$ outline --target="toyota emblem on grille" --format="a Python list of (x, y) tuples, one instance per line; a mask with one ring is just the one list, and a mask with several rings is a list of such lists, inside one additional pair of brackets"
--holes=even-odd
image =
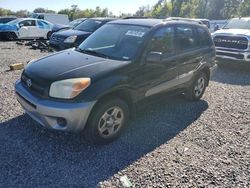
[(31, 87), (32, 86), (32, 82), (31, 79), (27, 79), (26, 83), (28, 87)]

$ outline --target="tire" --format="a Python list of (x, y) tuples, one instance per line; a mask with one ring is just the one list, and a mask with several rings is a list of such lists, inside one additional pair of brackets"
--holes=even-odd
[(208, 76), (204, 72), (200, 72), (195, 78), (192, 83), (190, 87), (185, 94), (185, 98), (192, 101), (197, 101), (201, 99), (205, 91), (208, 84)]
[(50, 30), (47, 34), (47, 39), (49, 40), (52, 34), (52, 32)]
[(111, 142), (118, 138), (123, 130), (129, 118), (129, 108), (127, 104), (121, 99), (117, 98), (105, 98), (105, 99), (101, 101), (96, 105), (91, 113), (87, 123), (86, 129), (84, 130), (85, 138), (90, 142), (96, 144), (106, 144)]
[(12, 41), (17, 39), (17, 37), (15, 33), (11, 32), (7, 33), (6, 36), (7, 40), (8, 40)]

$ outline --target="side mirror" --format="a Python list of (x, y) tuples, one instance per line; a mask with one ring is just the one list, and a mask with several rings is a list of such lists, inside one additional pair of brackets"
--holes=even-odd
[(19, 24), (20, 28), (24, 26), (24, 24)]
[(149, 62), (156, 62), (160, 63), (162, 59), (162, 52), (149, 52), (149, 54), (147, 54), (146, 61)]

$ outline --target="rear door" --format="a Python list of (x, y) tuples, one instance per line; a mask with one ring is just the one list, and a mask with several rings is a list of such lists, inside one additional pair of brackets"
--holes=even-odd
[(37, 32), (37, 37), (47, 38), (45, 37), (47, 37), (47, 33), (51, 30), (51, 26), (46, 22), (42, 20), (37, 20), (37, 30), (36, 34)]
[(172, 89), (176, 81), (177, 75), (177, 63), (175, 59), (176, 56), (174, 42), (174, 26), (164, 26), (156, 31), (153, 35), (152, 39), (149, 42), (149, 46), (147, 50), (147, 53), (154, 52), (162, 54), (162, 57), (160, 62), (146, 62), (144, 68), (142, 75), (144, 78), (146, 86), (146, 91), (144, 95), (149, 96), (162, 92)]
[[(178, 71), (178, 74), (181, 79), (179, 81), (181, 85), (181, 82), (189, 81), (192, 77), (192, 73), (199, 65), (203, 60), (203, 54), (201, 49), (196, 40), (197, 39), (196, 34), (195, 28), (191, 25), (187, 24), (177, 24), (175, 28), (175, 39), (176, 51), (178, 54), (177, 59), (178, 63), (177, 67)], [(182, 78), (185, 77), (185, 79)]]

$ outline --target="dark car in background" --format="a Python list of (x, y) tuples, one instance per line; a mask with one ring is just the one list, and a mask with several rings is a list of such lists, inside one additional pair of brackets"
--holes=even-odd
[(67, 25), (55, 24), (52, 29), (52, 34), (59, 31), (66, 30), (76, 27), (77, 25), (86, 20), (86, 18), (81, 18), (74, 20), (69, 23), (69, 25)]
[(96, 30), (106, 23), (111, 21), (115, 19), (113, 18), (89, 18), (91, 19), (87, 19), (79, 24), (75, 27), (71, 29), (57, 32), (53, 34), (52, 35), (50, 39), (50, 46), (57, 50), (62, 50), (70, 48), (79, 46), (82, 42)]
[(16, 19), (17, 19), (17, 18), (13, 16), (14, 17), (0, 17), (0, 24), (4, 24)]

